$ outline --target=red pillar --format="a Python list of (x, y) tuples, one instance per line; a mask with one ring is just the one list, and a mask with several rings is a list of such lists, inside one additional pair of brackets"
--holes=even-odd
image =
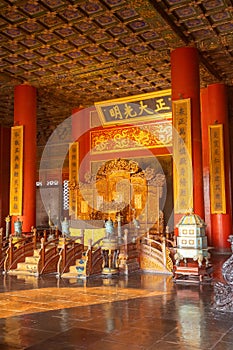
[(80, 119), (79, 116), (79, 112), (83, 110), (83, 107), (80, 106), (72, 109), (72, 140), (75, 141), (77, 140), (77, 135), (79, 135), (79, 131), (81, 127)]
[[(218, 251), (223, 252), (229, 249), (230, 245), (227, 240), (229, 235), (232, 234), (232, 218), (231, 211), (232, 213), (231, 192), (231, 177), (230, 154), (229, 136), (228, 113), (227, 92), (226, 85), (220, 83), (216, 84), (208, 85), (206, 97), (202, 100), (202, 108), (205, 112), (207, 108), (207, 113), (202, 114), (202, 126), (204, 135), (206, 135), (208, 131), (208, 126), (212, 124), (223, 124), (224, 140), (224, 151), (225, 173), (225, 185), (226, 207), (226, 214), (211, 214), (211, 228), (212, 244)], [(203, 147), (208, 153), (209, 145), (207, 137), (203, 137)], [(206, 164), (206, 172), (209, 171), (209, 164), (206, 159), (205, 166)]]
[[(192, 147), (193, 184), (193, 201), (194, 203), (193, 208), (195, 213), (199, 215), (204, 219), (204, 208), (203, 185), (202, 160), (201, 133), (200, 110), (200, 89), (199, 64), (198, 49), (191, 47), (176, 48), (171, 54), (171, 73), (172, 101), (189, 98), (191, 99), (191, 115)], [(180, 214), (175, 214), (174, 219), (175, 225), (177, 222), (181, 216)]]
[(208, 89), (206, 88), (201, 90), (201, 117), (202, 139), (202, 148), (203, 168), (203, 172), (204, 192), (205, 222), (207, 226), (206, 228), (206, 232), (208, 239), (208, 243), (211, 247), (213, 245), (212, 236), (211, 216), (210, 203), (210, 176), (209, 157), (208, 126), (211, 122), (210, 121), (210, 117), (208, 99)]
[[(14, 102), (14, 125), (24, 125), (24, 134), (23, 175), (23, 213), (22, 217), (23, 225), (23, 231), (28, 233), (31, 229), (31, 226), (35, 226), (36, 222), (36, 90), (33, 86), (26, 85), (20, 85), (15, 87)], [(12, 218), (12, 224), (16, 219), (17, 218)]]
[(77, 141), (79, 144), (79, 175), (81, 182), (82, 180), (83, 182), (85, 173), (90, 171), (90, 158), (89, 154), (90, 150), (90, 113), (89, 109), (84, 109), (83, 107), (79, 107), (72, 110), (72, 139), (73, 141)]

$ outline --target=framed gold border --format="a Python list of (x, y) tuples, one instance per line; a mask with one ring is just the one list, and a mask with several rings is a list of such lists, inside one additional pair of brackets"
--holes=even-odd
[(224, 157), (224, 152), (223, 129), (223, 124), (217, 124), (215, 125), (209, 125), (209, 146), (210, 168), (210, 190), (211, 210), (211, 214), (226, 214), (226, 205), (225, 184), (225, 180)]
[(183, 214), (187, 212), (190, 208), (193, 208), (193, 182), (192, 159), (192, 151), (191, 128), (191, 102), (190, 98), (186, 99), (178, 100), (172, 102), (173, 120), (173, 163), (174, 185), (174, 207), (175, 213), (179, 214)]
[(69, 215), (75, 215), (77, 211), (77, 189), (79, 178), (79, 142), (69, 143)]
[(23, 126), (15, 126), (11, 128), (11, 149), (10, 172), (10, 215), (21, 216), (22, 214), (23, 189), (23, 147), (24, 139)]
[[(141, 121), (154, 120), (158, 119), (158, 117), (156, 113), (152, 115), (132, 118), (119, 120), (120, 119), (110, 121), (106, 121), (105, 117), (103, 113), (102, 108), (103, 106), (120, 105), (124, 103), (128, 103), (137, 102), (140, 100), (142, 101), (159, 97), (170, 96), (171, 96), (171, 91), (172, 90), (169, 89), (165, 90), (155, 92), (149, 93), (148, 93), (126, 97), (104, 101), (97, 102), (94, 104), (103, 126), (113, 125), (126, 124), (136, 123)], [(169, 112), (165, 113), (161, 113), (159, 119), (170, 119), (171, 117), (171, 109)]]

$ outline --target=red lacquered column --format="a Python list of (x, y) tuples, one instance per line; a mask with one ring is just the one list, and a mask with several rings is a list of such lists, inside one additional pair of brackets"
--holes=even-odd
[[(79, 106), (81, 107), (73, 108), (72, 111), (72, 117), (71, 115), (72, 120), (71, 124), (72, 132), (72, 141), (76, 142), (79, 137), (82, 126), (81, 121), (81, 117), (79, 116), (79, 112), (83, 110), (83, 107)], [(83, 122), (85, 122), (84, 119)]]
[(218, 250), (223, 252), (229, 249), (230, 245), (227, 241), (229, 235), (232, 234), (232, 218), (231, 211), (232, 213), (231, 192), (231, 175), (230, 156), (229, 135), (228, 114), (227, 93), (227, 89), (225, 85), (220, 83), (216, 84), (208, 85), (208, 103), (209, 121), (211, 125), (216, 123), (223, 124), (224, 140), (224, 150), (225, 172), (225, 184), (226, 206), (226, 214), (211, 214), (212, 232), (212, 243), (214, 247)]
[[(15, 86), (14, 101), (14, 125), (24, 125), (24, 143), (23, 166), (23, 213), (22, 217), (23, 225), (23, 231), (28, 233), (31, 229), (31, 226), (35, 226), (36, 220), (36, 121), (36, 88), (26, 84), (24, 85)], [(13, 217), (12, 219), (12, 223), (17, 219)]]
[(77, 141), (79, 144), (79, 177), (81, 181), (83, 181), (85, 173), (89, 171), (90, 171), (90, 161), (89, 157), (90, 147), (90, 119), (89, 115), (90, 115), (89, 109), (84, 109), (83, 107), (79, 107), (72, 110), (72, 139), (73, 141)]
[(209, 157), (208, 126), (211, 122), (210, 121), (210, 117), (208, 99), (208, 89), (201, 89), (201, 116), (202, 138), (202, 147), (203, 169), (204, 192), (205, 222), (207, 226), (206, 228), (206, 232), (208, 239), (208, 245), (211, 246), (213, 245), (212, 238), (211, 220), (210, 203), (210, 174)]
[[(202, 161), (201, 131), (200, 112), (200, 89), (199, 64), (198, 49), (191, 47), (176, 48), (171, 54), (171, 63), (172, 101), (189, 98), (191, 99), (191, 108), (192, 150), (193, 183), (193, 206), (194, 212), (204, 219), (204, 207), (203, 184)], [(176, 224), (182, 215), (178, 214), (174, 214), (174, 223)]]

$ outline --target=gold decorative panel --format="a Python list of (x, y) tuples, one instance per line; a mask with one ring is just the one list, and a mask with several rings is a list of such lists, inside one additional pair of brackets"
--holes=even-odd
[(11, 128), (11, 156), (10, 179), (10, 215), (22, 215), (23, 185), (23, 143), (24, 141), (23, 126), (15, 126)]
[(79, 167), (79, 144), (80, 143), (77, 142), (70, 144), (69, 151), (69, 211), (70, 215), (74, 215), (76, 212), (76, 205), (77, 186), (79, 179), (79, 173), (78, 175)]
[(173, 159), (174, 181), (174, 203), (175, 213), (186, 213), (188, 209), (193, 207), (193, 185), (192, 162), (191, 128), (191, 103), (190, 99), (185, 99), (181, 100), (173, 101)]
[(223, 130), (223, 124), (219, 124), (215, 125), (209, 125), (209, 134), (210, 156), (210, 183), (211, 205), (211, 214), (225, 214), (226, 212), (225, 184), (224, 156)]
[(98, 130), (91, 131), (91, 154), (98, 154), (107, 153), (115, 151), (124, 151), (129, 149), (134, 150), (139, 150), (145, 148), (156, 148), (167, 147), (171, 146), (172, 142), (172, 125), (171, 120), (168, 120), (157, 123), (153, 123), (141, 125), (133, 126), (112, 128), (108, 129)]

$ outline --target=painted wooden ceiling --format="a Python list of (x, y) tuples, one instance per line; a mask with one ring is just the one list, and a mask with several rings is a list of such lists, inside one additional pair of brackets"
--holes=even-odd
[(0, 0), (0, 123), (4, 125), (13, 125), (13, 115), (14, 85), (29, 83), (37, 88), (38, 108), (38, 124), (59, 123), (71, 114), (72, 109), (79, 106), (91, 106), (97, 101), (134, 95), (170, 88), (171, 84), (170, 69), (170, 52), (177, 47), (190, 46), (197, 47), (200, 53), (200, 73), (202, 86), (216, 82), (221, 82), (233, 86), (233, 5), (232, 0), (125, 0), (93, 0), (89, 1), (77, 0)]

